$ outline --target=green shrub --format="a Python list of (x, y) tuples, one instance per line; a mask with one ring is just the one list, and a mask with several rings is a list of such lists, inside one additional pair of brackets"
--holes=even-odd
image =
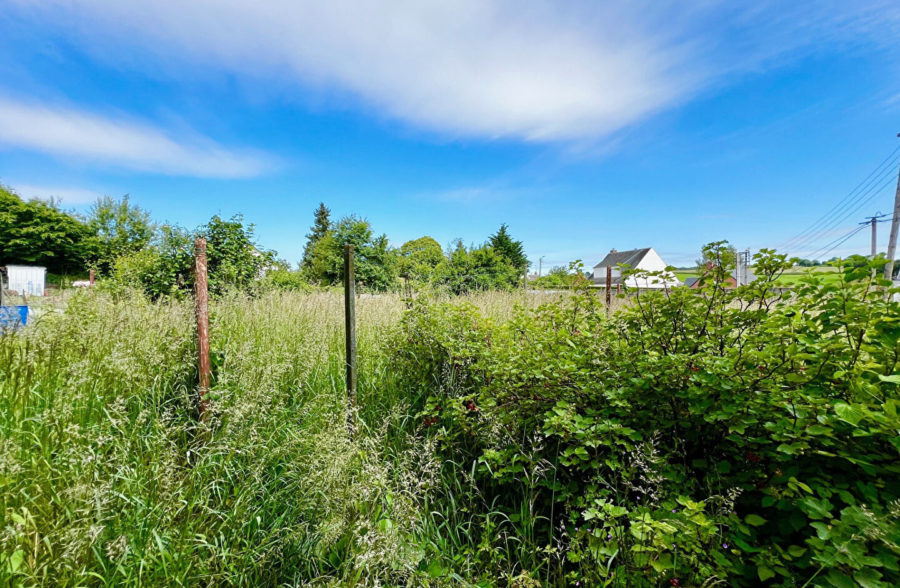
[(522, 311), (508, 324), (494, 325), (469, 306), (422, 303), (406, 316), (400, 345), (406, 384), (431, 396), (421, 407), (422, 428), (439, 441), (448, 468), (473, 474), (469, 495), (481, 513), (469, 520), (473, 535), (487, 547), (461, 551), (461, 557), (488, 565), (483, 553), (509, 552), (507, 533), (514, 535), (518, 550), (510, 562), (547, 576), (593, 586), (612, 583), (694, 585), (722, 582), (730, 585), (793, 584), (892, 586), (900, 583), (900, 455), (900, 373), (900, 314), (870, 270), (885, 262), (853, 258), (842, 268), (841, 281), (829, 284), (812, 275), (792, 294), (775, 294), (774, 283), (789, 264), (784, 257), (765, 251), (757, 258), (757, 282), (731, 292), (723, 286), (729, 267), (714, 269), (699, 292), (685, 288), (639, 294), (610, 319), (589, 291), (534, 311)]
[(267, 271), (264, 276), (260, 281), (260, 286), (264, 289), (268, 288), (287, 291), (307, 292), (311, 292), (313, 288), (306, 278), (302, 271), (295, 271), (284, 268), (278, 268)]

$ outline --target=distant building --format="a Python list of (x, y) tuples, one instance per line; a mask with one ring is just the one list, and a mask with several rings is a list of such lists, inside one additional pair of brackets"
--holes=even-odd
[[(667, 272), (662, 276), (648, 276), (643, 272), (663, 272), (667, 268), (666, 264), (653, 248), (645, 248), (618, 252), (614, 249), (599, 263), (593, 267), (592, 280), (596, 286), (606, 287), (607, 267), (611, 268), (611, 287), (617, 288), (621, 287), (635, 289), (660, 289), (677, 286), (681, 283), (673, 273)], [(621, 266), (627, 266), (631, 270), (638, 270), (638, 273), (623, 278)]]
[(38, 266), (31, 266), (9, 265), (5, 267), (6, 281), (6, 289), (11, 293), (29, 296), (43, 296), (45, 292), (45, 288), (46, 268)]
[[(754, 281), (756, 277), (751, 268), (741, 262), (740, 256), (738, 256), (737, 265), (723, 281), (723, 287), (727, 289), (733, 289), (739, 286), (746, 285)], [(695, 289), (700, 287), (701, 276), (686, 278), (684, 283), (687, 287)], [(704, 275), (708, 274), (712, 270), (715, 265), (711, 262), (707, 262)]]

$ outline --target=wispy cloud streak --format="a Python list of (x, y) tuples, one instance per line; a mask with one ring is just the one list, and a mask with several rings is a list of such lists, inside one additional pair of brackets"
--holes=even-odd
[(770, 0), (744, 5), (721, 1), (673, 3), (644, 0), (625, 3), (585, 1), (560, 4), (538, 0), (417, 0), (376, 3), (359, 0), (312, 1), (308, 0), (99, 0), (30, 2), (12, 0), (21, 14), (54, 26), (100, 58), (132, 66), (150, 58), (162, 61), (166, 75), (183, 75), (189, 67), (215, 68), (252, 77), (267, 76), (293, 80), (307, 88), (323, 89), (329, 97), (349, 96), (391, 118), (448, 135), (572, 142), (605, 137), (727, 80), (836, 44), (880, 43), (894, 47), (900, 21), (900, 7), (886, 0), (837, 1), (787, 4)]
[(0, 97), (0, 147), (9, 147), (39, 152), (139, 171), (176, 175), (219, 178), (236, 178), (257, 176), (270, 166), (270, 161), (262, 154), (229, 150), (204, 137), (177, 138), (156, 127), (140, 122), (123, 118), (112, 118), (74, 108), (43, 105)]

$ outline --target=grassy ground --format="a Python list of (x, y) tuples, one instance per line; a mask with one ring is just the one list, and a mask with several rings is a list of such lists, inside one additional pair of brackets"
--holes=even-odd
[[(730, 486), (707, 487), (695, 474), (707, 470), (705, 453), (689, 461), (675, 448), (668, 463), (697, 469), (689, 475), (657, 465), (656, 426), (640, 453), (610, 431), (639, 431), (613, 421), (632, 417), (632, 397), (652, 393), (638, 409), (656, 419), (672, 386), (645, 386), (647, 370), (637, 364), (633, 376), (615, 380), (623, 365), (651, 361), (679, 387), (695, 375), (694, 361), (704, 361), (722, 377), (689, 385), (697, 407), (676, 414), (705, 428), (708, 400), (721, 389), (734, 390), (734, 366), (699, 356), (667, 358), (668, 330), (649, 351), (623, 327), (645, 328), (645, 308), (616, 324), (606, 322), (601, 311), (577, 317), (576, 309), (595, 308), (598, 299), (574, 297), (574, 304), (542, 309), (530, 318), (515, 315), (517, 306), (533, 308), (571, 294), (489, 292), (406, 313), (406, 301), (396, 295), (358, 297), (359, 407), (351, 434), (344, 385), (342, 296), (339, 292), (238, 294), (214, 300), (211, 307), (213, 377), (208, 417), (201, 421), (196, 412), (194, 318), (188, 301), (151, 302), (131, 293), (112, 295), (99, 290), (66, 292), (62, 298), (45, 300), (27, 329), (0, 341), (0, 585), (132, 586), (235, 585), (537, 586), (597, 582), (613, 565), (622, 567), (612, 586), (637, 585), (651, 570), (633, 554), (651, 553), (663, 579), (680, 563), (688, 578), (726, 578), (699, 566), (732, 564), (738, 554), (727, 547), (721, 520), (744, 521), (744, 506), (716, 509), (717, 524), (664, 502), (654, 505), (660, 522), (708, 525), (702, 549), (694, 527), (651, 546), (655, 536), (621, 539), (628, 566), (607, 548), (645, 523), (644, 497), (665, 486), (678, 497), (696, 478), (698, 496), (677, 504), (697, 510), (692, 500), (722, 497)], [(616, 498), (633, 507), (631, 532), (577, 526), (597, 517), (584, 513), (582, 489), (598, 491), (591, 471), (634, 477), (612, 484)], [(584, 427), (557, 437), (555, 454), (543, 434), (521, 434), (510, 425), (530, 421), (489, 412), (493, 400), (519, 416), (562, 393), (552, 412), (540, 412), (553, 426)], [(733, 448), (734, 461), (708, 471), (712, 481), (733, 470), (768, 482), (774, 478), (756, 467), (760, 448)], [(609, 460), (627, 457), (626, 465), (596, 461), (575, 471), (568, 443), (610, 444)], [(772, 566), (762, 547), (749, 546), (746, 569), (728, 568), (756, 585), (757, 565)], [(756, 381), (748, 384), (752, 399), (789, 424), (781, 402), (755, 392)], [(474, 404), (460, 401), (476, 376), (496, 387)], [(771, 450), (790, 473), (781, 441), (766, 433), (751, 442)], [(894, 536), (895, 527), (872, 524), (853, 536)], [(575, 405), (609, 411), (602, 421), (562, 409)], [(690, 291), (680, 290), (667, 308), (677, 320)], [(522, 454), (493, 451), (507, 435), (521, 445)], [(840, 323), (830, 323), (832, 347), (857, 340), (842, 336)], [(687, 319), (677, 332), (693, 337), (697, 322)], [(773, 390), (782, 391), (795, 375), (791, 366)], [(804, 340), (811, 347), (822, 335), (813, 324)], [(565, 516), (554, 498), (572, 491)], [(746, 485), (757, 505), (765, 486)], [(557, 485), (556, 472), (583, 472)], [(815, 565), (804, 561), (805, 579), (816, 578)], [(895, 334), (879, 340), (886, 349), (896, 349)], [(762, 372), (765, 362), (756, 355), (749, 369)], [(699, 318), (709, 313), (708, 306), (692, 306)], [(719, 444), (710, 442), (710, 454), (720, 459)], [(496, 361), (468, 371), (477, 359)], [(730, 346), (719, 343), (713, 347), (726, 357)], [(829, 446), (831, 428), (818, 427)], [(730, 411), (743, 427), (744, 411)], [(770, 337), (776, 346), (790, 338)]]
[[(117, 300), (98, 292), (75, 292), (65, 312), (44, 312), (24, 333), (0, 339), (0, 584), (107, 585), (263, 585), (307, 583), (424, 583), (430, 568), (422, 559), (429, 542), (445, 535), (446, 517), (427, 508), (434, 487), (463, 480), (440, 481), (432, 448), (407, 433), (411, 400), (394, 384), (389, 344), (404, 305), (397, 295), (359, 298), (359, 433), (351, 440), (346, 427), (341, 297), (335, 293), (301, 294), (270, 293), (256, 299), (239, 296), (213, 302), (211, 313), (214, 384), (210, 394), (212, 413), (205, 423), (198, 421), (194, 408), (195, 373), (192, 308), (186, 303), (151, 303), (137, 296)], [(487, 293), (470, 300), (498, 321), (510, 317), (515, 304), (535, 305), (547, 295)]]

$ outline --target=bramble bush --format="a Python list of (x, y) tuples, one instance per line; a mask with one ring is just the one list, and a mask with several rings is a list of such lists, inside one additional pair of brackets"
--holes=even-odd
[[(460, 569), (464, 562), (489, 576), (518, 573), (547, 582), (588, 585), (743, 585), (892, 586), (900, 584), (900, 372), (900, 308), (877, 270), (885, 260), (856, 257), (838, 264), (841, 280), (827, 284), (812, 272), (788, 294), (775, 287), (776, 279), (790, 264), (784, 255), (765, 250), (756, 256), (756, 282), (733, 290), (724, 287), (731, 268), (721, 262), (703, 278), (700, 290), (682, 288), (629, 294), (632, 301), (608, 317), (600, 298), (586, 289), (563, 301), (519, 313), (509, 323), (493, 324), (471, 305), (418, 301), (406, 315), (396, 345), (402, 382), (421, 395), (418, 429), (437, 442), (444, 461), (446, 494), (456, 493), (442, 517), (463, 521), (470, 542), (441, 547), (444, 567)], [(723, 259), (724, 243), (708, 245), (710, 259)]]

